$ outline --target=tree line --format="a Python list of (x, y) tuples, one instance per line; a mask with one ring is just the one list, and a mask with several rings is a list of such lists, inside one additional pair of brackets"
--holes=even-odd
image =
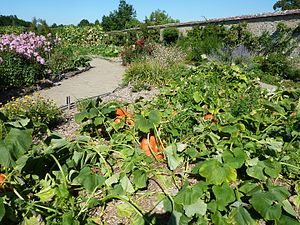
[[(119, 5), (117, 9), (102, 17), (102, 21), (96, 20), (93, 24), (86, 19), (82, 19), (77, 26), (86, 26), (101, 25), (105, 31), (120, 30), (140, 26), (141, 24), (152, 25), (159, 25), (163, 24), (179, 22), (179, 20), (171, 18), (164, 10), (156, 10), (149, 15), (149, 17), (145, 17), (145, 21), (141, 22), (136, 18), (136, 11), (133, 6), (127, 3), (126, 0), (120, 0)], [(34, 29), (42, 29), (38, 27), (49, 27), (46, 21), (44, 20), (34, 18), (32, 22), (30, 22), (20, 19), (14, 15), (8, 16), (0, 15), (0, 26), (19, 26), (28, 27)], [(278, 0), (273, 7), (274, 10), (283, 10), (300, 9), (300, 0)], [(64, 25), (58, 25), (55, 23), (50, 26), (51, 28), (60, 27)]]

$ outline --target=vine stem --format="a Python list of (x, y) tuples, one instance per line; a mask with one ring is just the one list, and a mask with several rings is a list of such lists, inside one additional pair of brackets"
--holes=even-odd
[(95, 194), (99, 186), (99, 184), (93, 191), (85, 203), (83, 207), (82, 206), (77, 216), (78, 219), (79, 217), (87, 208), (86, 208), (88, 205), (90, 201)]
[(68, 183), (66, 177), (62, 168), (59, 162), (55, 156), (51, 154), (50, 155), (54, 160), (59, 168), (59, 169), (62, 174), (63, 179), (65, 187), (69, 186), (68, 185)]
[(171, 195), (165, 190), (166, 188), (155, 179), (152, 178), (152, 179), (161, 189), (171, 202), (172, 206), (172, 210), (176, 209), (175, 208), (175, 204), (173, 199)]
[(112, 173), (112, 169), (109, 163), (108, 163), (100, 152), (99, 149), (94, 148), (94, 149), (96, 152), (100, 157), (103, 161), (107, 168), (109, 173), (109, 175), (110, 177)]

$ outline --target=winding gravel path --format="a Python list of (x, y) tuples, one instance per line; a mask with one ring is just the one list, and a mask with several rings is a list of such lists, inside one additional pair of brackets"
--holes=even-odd
[(53, 100), (60, 106), (66, 105), (66, 97), (70, 95), (71, 103), (76, 101), (79, 99), (91, 97), (96, 96), (110, 92), (114, 90), (118, 87), (121, 82), (122, 78), (126, 68), (118, 62), (112, 62), (104, 59), (98, 58), (94, 58), (91, 62), (92, 68), (88, 71), (81, 73), (81, 74), (65, 80), (61, 81), (58, 86), (55, 86), (48, 89), (44, 89), (37, 92), (41, 95), (45, 97)]

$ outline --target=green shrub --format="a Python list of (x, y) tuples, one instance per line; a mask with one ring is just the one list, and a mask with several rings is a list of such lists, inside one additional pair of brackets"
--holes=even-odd
[(43, 78), (45, 74), (44, 70), (45, 66), (41, 64), (34, 60), (30, 60), (21, 55), (14, 52), (8, 51), (0, 52), (0, 78), (2, 87), (7, 87), (11, 86), (18, 87), (26, 85), (30, 85), (34, 84), (38, 80)]
[(295, 67), (290, 59), (283, 55), (281, 54), (273, 53), (266, 56), (264, 56), (256, 57), (255, 60), (257, 63), (259, 69), (265, 73), (267, 73), (273, 76), (276, 76), (282, 79), (299, 80), (300, 78), (300, 69)]
[(147, 56), (152, 54), (153, 48), (152, 44), (147, 42), (142, 38), (135, 42), (135, 45), (125, 46), (123, 52), (121, 53), (122, 61), (123, 65), (127, 65), (138, 60), (142, 60)]
[(187, 52), (187, 59), (193, 62), (201, 62), (203, 59), (203, 54), (209, 55), (221, 49), (224, 45), (222, 41), (225, 35), (225, 28), (224, 28), (220, 26), (209, 26), (205, 27), (195, 27), (189, 32), (188, 33), (187, 37), (182, 38), (179, 42), (179, 46)]
[(164, 42), (168, 45), (176, 43), (179, 37), (179, 32), (177, 28), (171, 27), (169, 28), (165, 28), (163, 31), (163, 38)]
[(71, 46), (67, 47), (62, 46), (58, 46), (51, 52), (47, 65), (47, 66), (51, 73), (57, 74), (57, 73), (75, 70), (79, 67), (84, 67), (89, 65), (89, 61), (91, 60), (87, 57), (82, 55), (75, 49), (78, 49)]
[(43, 124), (50, 128), (58, 124), (62, 119), (62, 112), (58, 108), (56, 104), (51, 100), (49, 100), (41, 96), (37, 95), (38, 96), (26, 96), (22, 98), (13, 99), (13, 100), (7, 103), (1, 107), (0, 111), (4, 113), (4, 114), (10, 121), (14, 121), (23, 118), (28, 118), (33, 122), (36, 127), (42, 126)]

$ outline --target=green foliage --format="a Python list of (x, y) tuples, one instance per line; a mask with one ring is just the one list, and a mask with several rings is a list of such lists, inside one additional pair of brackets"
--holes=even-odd
[(79, 54), (75, 51), (73, 47), (69, 47), (59, 46), (55, 48), (54, 48), (50, 55), (47, 65), (48, 70), (49, 69), (52, 74), (56, 74), (70, 71), (75, 70), (79, 67), (85, 67), (90, 64), (88, 63), (90, 59), (87, 58)]
[(253, 37), (253, 43), (255, 43), (255, 45), (251, 46), (250, 49), (256, 53), (260, 55), (267, 55), (276, 53), (288, 56), (290, 55), (297, 45), (296, 43), (296, 39), (299, 34), (297, 30), (299, 28), (290, 28), (285, 25), (286, 24), (279, 23), (276, 28), (275, 32), (271, 34), (268, 32), (263, 32), (263, 34), (258, 37)]
[(28, 30), (37, 34), (46, 36), (50, 33), (51, 33), (50, 27), (48, 25), (46, 21), (46, 20), (41, 19), (37, 19), (34, 17), (31, 22), (29, 27)]
[(299, 9), (300, 7), (300, 1), (298, 0), (280, 0), (278, 1), (274, 4), (273, 9), (275, 10), (279, 9), (280, 10), (288, 10)]
[(121, 54), (122, 60), (123, 65), (127, 65), (132, 63), (133, 62), (144, 59), (147, 56), (151, 55), (153, 48), (151, 43), (147, 42), (142, 38), (142, 39), (137, 40), (134, 45), (129, 46), (125, 46)]
[(15, 14), (14, 16), (12, 15), (8, 16), (0, 15), (0, 26), (11, 26), (15, 27), (13, 26), (28, 27), (30, 24), (31, 23), (18, 18)]
[(79, 23), (78, 25), (79, 27), (90, 26), (91, 25), (89, 21), (86, 19), (82, 19)]
[(165, 28), (163, 31), (163, 38), (164, 42), (168, 45), (176, 43), (177, 39), (178, 41), (179, 36), (179, 32), (177, 28), (173, 28), (171, 27), (169, 28)]
[(46, 126), (51, 128), (57, 125), (62, 119), (62, 113), (54, 102), (45, 98), (41, 96), (29, 97), (31, 96), (24, 96), (26, 97), (14, 99), (1, 107), (1, 112), (7, 117), (9, 121), (16, 121), (23, 118), (29, 118), (34, 124), (37, 127), (46, 125)]
[(133, 64), (127, 69), (125, 74), (124, 76), (124, 80), (125, 84), (126, 84), (130, 83), (134, 85), (135, 89), (137, 90), (145, 88), (149, 85), (160, 86), (166, 84), (175, 77), (176, 77), (183, 66), (179, 64), (165, 65), (162, 64), (156, 61), (146, 61), (142, 60)]
[(103, 29), (106, 31), (119, 30), (125, 29), (128, 24), (135, 20), (136, 14), (136, 13), (132, 5), (128, 4), (127, 4), (125, 0), (120, 0), (120, 2), (117, 10), (116, 10), (112, 12), (107, 16), (104, 16), (103, 15), (101, 25), (102, 23)]
[(53, 33), (55, 33), (60, 39), (61, 37), (61, 43), (62, 45), (71, 46), (92, 46), (102, 44), (102, 41), (104, 34), (102, 27), (100, 25), (97, 25), (93, 26), (86, 26), (82, 27), (70, 26), (66, 26), (60, 27), (53, 29)]
[[(300, 89), (291, 90), (281, 89), (273, 93), (267, 93), (261, 90), (253, 80), (257, 73), (238, 66), (210, 62), (191, 68), (174, 66), (174, 60), (157, 57), (153, 50), (153, 58), (132, 65), (137, 70), (132, 70), (127, 82), (134, 81), (135, 76), (140, 84), (145, 82), (163, 84), (159, 94), (150, 101), (139, 99), (133, 103), (104, 102), (99, 98), (81, 103), (74, 120), (80, 124), (79, 134), (71, 141), (60, 138), (57, 134), (49, 133), (35, 144), (32, 144), (32, 121), (26, 117), (12, 122), (2, 113), (0, 113), (2, 135), (0, 142), (0, 169), (1, 173), (0, 192), (0, 222), (4, 224), (99, 224), (107, 222), (107, 215), (111, 216), (111, 207), (115, 208), (121, 220), (127, 218), (130, 224), (254, 224), (298, 224), (299, 214), (296, 210), (299, 206), (300, 130)], [(157, 146), (152, 148), (151, 156), (147, 156), (141, 147), (141, 140), (147, 139), (150, 145), (151, 137), (155, 139)], [(165, 213), (161, 219), (154, 209), (162, 206)], [(154, 149), (161, 151), (162, 159), (156, 159)], [(124, 116), (117, 115), (117, 110), (124, 112)], [(152, 63), (164, 62), (158, 66)], [(97, 210), (98, 215), (92, 214)]]
[(267, 56), (256, 57), (254, 60), (257, 62), (257, 68), (267, 74), (271, 74), (272, 76), (276, 76), (284, 79), (295, 80), (297, 80), (296, 81), (300, 79), (300, 70), (291, 65), (291, 60), (290, 60), (285, 56), (281, 54), (278, 54), (274, 53)]
[(92, 46), (86, 46), (78, 47), (74, 48), (74, 53), (77, 55), (85, 55), (87, 56), (94, 55), (108, 57), (116, 57), (120, 54), (121, 50), (121, 48), (113, 45), (99, 44), (100, 45)]
[(220, 49), (223, 45), (222, 39), (224, 38), (225, 34), (225, 28), (222, 26), (215, 26), (209, 25), (211, 26), (201, 27), (197, 27), (193, 28), (193, 30), (189, 32), (186, 38), (181, 39), (179, 45), (188, 52), (188, 59), (194, 62), (198, 62), (203, 60), (203, 54), (204, 54), (208, 55)]
[(17, 35), (25, 32), (26, 30), (26, 28), (21, 26), (0, 26), (0, 35), (5, 34), (15, 34)]
[(159, 9), (154, 11), (150, 14), (149, 19), (147, 16), (145, 19), (145, 24), (149, 25), (147, 26), (159, 25), (173, 23), (179, 23), (179, 20), (171, 18), (166, 12), (165, 10), (161, 10)]
[(45, 74), (44, 66), (40, 64), (35, 60), (29, 60), (22, 56), (14, 52), (4, 51), (0, 53), (1, 60), (0, 65), (0, 71), (1, 87), (17, 87), (31, 85), (35, 83), (39, 80), (43, 78)]

